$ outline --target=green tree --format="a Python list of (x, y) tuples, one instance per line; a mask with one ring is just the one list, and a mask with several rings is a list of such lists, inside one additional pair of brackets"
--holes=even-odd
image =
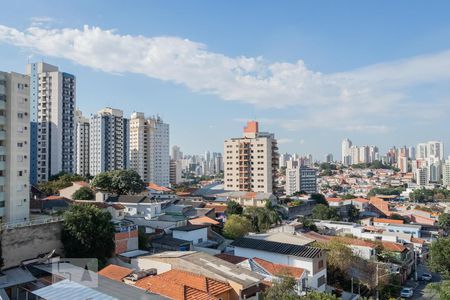
[(328, 202), (326, 200), (325, 196), (322, 194), (318, 193), (315, 193), (311, 194), (310, 198), (316, 201), (317, 204), (322, 204), (328, 206)]
[(230, 216), (234, 214), (238, 215), (242, 215), (243, 211), (243, 207), (237, 202), (232, 200), (227, 202), (227, 207), (225, 211), (226, 216)]
[(72, 194), (72, 198), (75, 200), (93, 200), (95, 197), (95, 195), (93, 191), (88, 187), (82, 187)]
[(450, 236), (445, 238), (440, 238), (433, 242), (430, 248), (430, 256), (428, 260), (428, 264), (431, 270), (435, 272), (439, 272), (445, 276), (450, 276)]
[(356, 197), (355, 195), (351, 194), (344, 194), (346, 195), (342, 195), (341, 198), (342, 199), (346, 200), (351, 199), (355, 199)]
[(252, 225), (250, 221), (245, 217), (235, 214), (233, 214), (228, 217), (223, 229), (223, 233), (226, 238), (233, 239), (233, 240), (244, 236), (249, 233), (252, 229)]
[(360, 211), (353, 205), (351, 205), (349, 209), (348, 216), (349, 214), (349, 219), (352, 223), (353, 222), (359, 219), (359, 215)]
[(443, 229), (443, 230), (448, 231), (450, 230), (450, 214), (448, 213), (443, 213), (439, 215), (438, 226)]
[(39, 184), (37, 188), (43, 193), (48, 196), (58, 194), (59, 190), (67, 187), (72, 186), (72, 182), (77, 181), (83, 181), (84, 179), (82, 176), (74, 174), (70, 174), (61, 172), (62, 173), (52, 176), (50, 180), (46, 182), (42, 183)]
[(280, 214), (278, 210), (281, 207), (277, 205), (274, 205), (270, 200), (266, 200), (265, 207), (266, 212), (270, 223), (270, 225), (279, 224), (281, 223), (281, 219)]
[(327, 220), (339, 220), (339, 218), (337, 210), (335, 207), (330, 207), (322, 204), (318, 204), (313, 208), (312, 212), (312, 216), (314, 219)]
[(434, 296), (439, 297), (436, 299), (441, 300), (446, 300), (450, 299), (450, 280), (443, 280), (443, 281), (436, 283), (431, 283), (426, 286), (427, 290), (431, 292)]
[(145, 186), (139, 175), (136, 171), (132, 170), (113, 170), (115, 171), (105, 172), (101, 173), (94, 177), (92, 184), (96, 188), (120, 195), (133, 194), (139, 193), (143, 190)]
[(101, 264), (105, 263), (108, 258), (113, 254), (114, 248), (114, 226), (111, 220), (111, 216), (109, 212), (105, 212), (92, 205), (73, 205), (69, 210), (64, 213), (63, 229), (61, 239), (63, 244), (66, 257), (79, 258), (97, 258)]

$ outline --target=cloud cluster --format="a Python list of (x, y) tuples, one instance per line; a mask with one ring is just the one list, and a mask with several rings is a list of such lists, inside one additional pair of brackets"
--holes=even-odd
[(105, 30), (98, 27), (69, 28), (59, 29), (45, 28), (38, 25), (47, 20), (37, 19), (31, 27), (22, 31), (15, 28), (0, 25), (0, 42), (22, 47), (43, 55), (67, 59), (81, 65), (106, 72), (115, 73), (136, 73), (186, 86), (192, 91), (217, 95), (224, 100), (245, 102), (264, 108), (279, 108), (294, 107), (305, 114), (299, 119), (285, 120), (284, 127), (292, 129), (307, 127), (332, 127), (344, 130), (370, 130), (383, 133), (388, 128), (382, 124), (369, 122), (367, 116), (372, 114), (387, 115), (394, 109), (408, 107), (411, 111), (416, 105), (408, 94), (409, 89), (415, 86), (450, 81), (450, 52), (446, 52), (375, 65), (355, 70), (330, 74), (325, 74), (308, 69), (302, 60), (293, 63), (283, 62), (268, 62), (261, 57), (232, 57), (209, 51), (206, 45), (177, 37), (151, 37), (124, 35), (112, 30)]

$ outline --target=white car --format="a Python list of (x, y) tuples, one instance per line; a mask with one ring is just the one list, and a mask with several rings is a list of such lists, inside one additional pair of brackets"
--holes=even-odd
[(413, 296), (413, 289), (409, 287), (404, 287), (401, 291), (400, 296), (403, 298), (409, 298)]
[(432, 274), (428, 273), (423, 273), (421, 276), (421, 280), (426, 281), (431, 281), (432, 279)]

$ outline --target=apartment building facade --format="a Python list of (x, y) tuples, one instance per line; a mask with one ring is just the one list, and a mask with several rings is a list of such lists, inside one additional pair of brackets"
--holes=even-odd
[(169, 137), (169, 124), (164, 123), (162, 119), (158, 116), (156, 117), (146, 118), (143, 112), (135, 112), (131, 115), (130, 122), (130, 168), (138, 172), (144, 182), (149, 182), (166, 187), (170, 186), (170, 160)]
[(272, 193), (275, 185), (275, 177), (278, 167), (279, 162), (277, 142), (273, 134), (259, 131), (259, 126), (257, 121), (250, 121), (244, 129), (244, 134), (242, 138), (233, 138), (229, 139), (224, 142), (224, 186), (225, 190), (236, 191), (248, 191), (268, 193)]
[(30, 77), (30, 119), (31, 135), (30, 182), (33, 184), (48, 181), (51, 176), (62, 171), (69, 173), (75, 172), (75, 122), (74, 118), (76, 101), (76, 80), (74, 75), (59, 71), (58, 67), (41, 62), (39, 63), (32, 63), (27, 65), (27, 73)]
[(83, 116), (80, 110), (76, 110), (75, 116), (76, 120), (76, 152), (75, 150), (76, 156), (76, 160), (75, 164), (76, 168), (76, 173), (80, 175), (84, 176), (88, 175), (90, 171), (89, 168), (89, 164), (90, 158), (89, 154), (90, 134), (90, 126), (89, 119)]
[(126, 149), (129, 141), (124, 131), (126, 124), (123, 117), (123, 111), (121, 110), (107, 107), (101, 110), (96, 114), (92, 115), (90, 121), (90, 139), (89, 152), (90, 152), (89, 171), (90, 175), (94, 176), (102, 172), (127, 168), (125, 159), (127, 155)]
[(12, 222), (25, 221), (29, 219), (29, 186), (30, 156), (30, 108), (29, 104), (30, 80), (28, 76), (12, 72), (10, 73), (0, 72), (0, 216), (3, 222)]
[(301, 166), (291, 168), (286, 168), (286, 178), (285, 191), (286, 195), (292, 195), (296, 192), (304, 191), (309, 194), (316, 193), (317, 191), (317, 169)]

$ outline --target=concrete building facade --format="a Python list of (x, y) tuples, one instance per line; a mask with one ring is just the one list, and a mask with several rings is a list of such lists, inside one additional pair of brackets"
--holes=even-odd
[(106, 108), (101, 110), (96, 114), (92, 115), (90, 122), (90, 161), (89, 163), (90, 175), (94, 176), (102, 172), (123, 169), (126, 167), (125, 156), (126, 158), (126, 146), (128, 142), (124, 133), (124, 122), (123, 113), (120, 109)]
[(90, 136), (90, 126), (89, 119), (82, 115), (81, 111), (77, 110), (75, 115), (76, 119), (76, 164), (75, 162), (76, 168), (76, 173), (80, 175), (84, 176), (88, 175), (90, 171), (89, 168), (89, 162), (90, 158), (89, 154)]
[(24, 74), (0, 72), (0, 216), (4, 222), (12, 222), (27, 221), (29, 218), (29, 186), (30, 156), (30, 122), (29, 91), (30, 81), (29, 77)]
[(278, 167), (279, 162), (277, 142), (273, 134), (259, 131), (258, 121), (250, 121), (244, 129), (244, 136), (241, 138), (233, 138), (229, 139), (224, 142), (224, 186), (225, 190), (236, 191), (248, 191), (268, 193), (272, 193), (274, 187), (275, 177)]
[(159, 117), (145, 118), (144, 113), (136, 112), (131, 115), (130, 124), (130, 168), (138, 172), (144, 182), (149, 182), (154, 183), (160, 186), (168, 187), (170, 184), (170, 160), (169, 137), (169, 125), (163, 122), (163, 120)]
[(32, 184), (48, 181), (51, 176), (60, 172), (75, 173), (75, 122), (74, 118), (76, 101), (76, 80), (74, 75), (59, 71), (58, 67), (41, 62), (27, 65), (27, 73), (30, 77), (30, 115), (31, 137), (30, 180)]
[(297, 167), (293, 168), (286, 168), (286, 174), (285, 195), (292, 195), (296, 192), (304, 191), (310, 194), (317, 192), (317, 170), (312, 168), (304, 167)]

